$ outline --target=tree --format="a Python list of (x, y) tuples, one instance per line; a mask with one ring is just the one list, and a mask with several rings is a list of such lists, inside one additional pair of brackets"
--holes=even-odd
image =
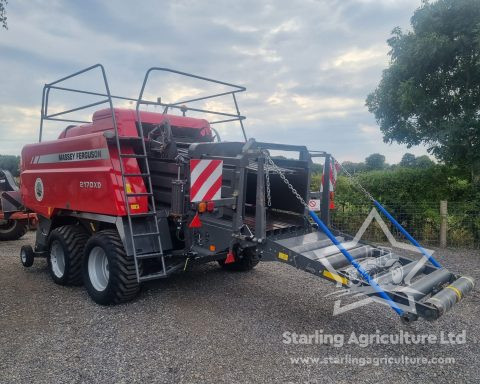
[(400, 166), (407, 167), (414, 167), (416, 158), (414, 154), (409, 153), (405, 153), (402, 158), (399, 164)]
[(11, 172), (13, 176), (19, 176), (20, 157), (19, 156), (7, 155), (0, 155), (0, 169), (7, 170)]
[(423, 155), (418, 157), (415, 157), (415, 155), (410, 153), (405, 153), (402, 158), (399, 164), (401, 167), (416, 168), (428, 168), (434, 165), (435, 164), (427, 155)]
[(6, 8), (7, 3), (8, 5), (8, 0), (0, 0), (0, 24), (1, 24), (3, 28), (8, 29), (7, 23)]
[(313, 173), (317, 173), (319, 174), (323, 173), (323, 164), (313, 163), (311, 167), (311, 169)]
[(423, 155), (415, 158), (415, 167), (418, 168), (428, 168), (434, 166), (435, 164), (427, 155)]
[(376, 153), (369, 155), (365, 160), (366, 169), (369, 171), (374, 170), (381, 170), (385, 168), (386, 167), (385, 160), (385, 156), (382, 155), (377, 153)]
[(356, 173), (365, 171), (366, 168), (365, 163), (361, 162), (360, 163), (356, 163), (349, 161), (346, 161), (342, 162), (342, 167), (347, 170), (350, 174), (354, 174)]
[(415, 11), (411, 19), (412, 31), (405, 33), (398, 27), (393, 30), (391, 38), (387, 41), (391, 49), (389, 53), (391, 60), (389, 68), (384, 71), (377, 89), (367, 97), (366, 104), (375, 117), (380, 126), (385, 142), (395, 142), (407, 144), (407, 146), (426, 144), (430, 153), (446, 163), (469, 169), (474, 182), (480, 183), (480, 0), (439, 0), (432, 3), (424, 1), (422, 6)]

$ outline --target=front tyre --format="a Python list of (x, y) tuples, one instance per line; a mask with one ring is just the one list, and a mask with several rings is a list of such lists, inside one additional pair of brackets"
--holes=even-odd
[(132, 256), (127, 256), (122, 242), (116, 230), (103, 230), (92, 236), (87, 243), (84, 251), (83, 270), (83, 277), (85, 286), (90, 297), (97, 303), (103, 305), (115, 304), (130, 301), (138, 294), (140, 288), (137, 280), (134, 261)]
[(57, 228), (52, 231), (49, 237), (49, 245), (48, 266), (50, 274), (55, 283), (62, 285), (82, 285), (82, 261), (84, 248), (89, 236), (85, 230), (81, 227), (76, 225), (66, 225)]
[(20, 256), (20, 260), (23, 266), (27, 268), (32, 266), (34, 262), (34, 252), (31, 246), (29, 245), (24, 245), (21, 247)]

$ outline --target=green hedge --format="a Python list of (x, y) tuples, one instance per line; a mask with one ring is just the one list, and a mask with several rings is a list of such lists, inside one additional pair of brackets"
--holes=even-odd
[[(438, 245), (440, 220), (439, 209), (440, 199), (449, 201), (448, 229), (448, 243), (453, 246), (479, 247), (480, 243), (480, 192), (468, 181), (468, 176), (452, 168), (441, 165), (435, 165), (426, 169), (398, 167), (388, 170), (359, 173), (354, 176), (374, 198), (383, 204), (402, 225), (414, 236), (426, 244)], [(372, 204), (346, 176), (342, 175), (338, 177), (335, 198), (336, 209), (332, 213), (332, 224), (339, 229), (351, 234), (355, 234), (372, 208)], [(375, 241), (384, 241), (385, 237), (377, 224), (373, 224), (365, 235), (367, 239)], [(321, 179), (320, 173), (312, 176), (312, 188), (317, 190)], [(400, 234), (391, 227), (392, 232), (399, 238)]]
[[(387, 205), (392, 205), (410, 203), (431, 202), (443, 200), (456, 201), (466, 201), (478, 199), (479, 195), (465, 176), (453, 169), (445, 166), (437, 165), (426, 169), (398, 167), (390, 170), (361, 173), (355, 176), (359, 183), (379, 201)], [(337, 183), (336, 201), (350, 203), (358, 203), (366, 200), (362, 193), (344, 176), (340, 176)]]

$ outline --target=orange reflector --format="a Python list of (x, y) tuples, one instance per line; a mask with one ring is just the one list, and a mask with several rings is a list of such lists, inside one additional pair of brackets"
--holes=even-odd
[(203, 225), (202, 224), (199, 217), (198, 212), (194, 217), (190, 224), (189, 223), (189, 228), (199, 228)]
[(229, 264), (235, 262), (235, 258), (233, 252), (231, 251), (229, 251), (227, 255), (227, 258), (226, 258), (224, 263), (227, 264)]
[(207, 207), (207, 203), (203, 202), (200, 202), (197, 207), (198, 212), (200, 213), (204, 213), (206, 211)]
[(212, 244), (212, 245), (209, 246), (210, 251), (213, 252), (216, 250), (216, 246)]
[(130, 204), (130, 209), (137, 210), (140, 208), (139, 204)]
[(329, 205), (329, 209), (335, 209), (334, 198), (335, 195), (333, 191), (331, 191), (329, 197), (330, 197), (329, 201), (330, 199)]

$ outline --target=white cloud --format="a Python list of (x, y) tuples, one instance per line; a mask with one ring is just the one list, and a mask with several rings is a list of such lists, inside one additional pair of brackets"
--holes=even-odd
[(363, 99), (346, 98), (338, 97), (310, 97), (298, 95), (293, 95), (291, 98), (300, 108), (312, 110), (314, 109), (337, 110), (351, 111), (357, 109), (362, 108), (364, 103)]
[(0, 154), (15, 155), (20, 155), (20, 149), (26, 144), (37, 141), (39, 128), (40, 116), (39, 109), (32, 107), (9, 105), (4, 105), (0, 104), (0, 113), (1, 119), (0, 132), (1, 136), (0, 143)]
[(378, 126), (375, 125), (365, 124), (362, 123), (357, 126), (359, 127), (360, 131), (368, 135), (373, 135), (377, 136), (380, 134), (380, 130)]
[(273, 34), (282, 33), (280, 32), (285, 32), (289, 33), (297, 31), (300, 29), (300, 25), (297, 20), (294, 19), (290, 19), (271, 29), (270, 33)]
[(260, 28), (255, 26), (251, 25), (244, 24), (238, 21), (237, 22), (233, 22), (230, 20), (213, 18), (212, 22), (218, 25), (226, 27), (236, 32), (243, 33), (255, 33), (260, 31)]
[(358, 70), (372, 65), (379, 66), (377, 65), (385, 66), (388, 62), (388, 58), (387, 54), (389, 50), (387, 44), (381, 44), (379, 45), (375, 45), (366, 49), (352, 48), (337, 56), (333, 61), (333, 66), (337, 68), (354, 67)]
[(271, 49), (260, 48), (254, 47), (242, 47), (233, 45), (232, 48), (233, 51), (242, 55), (250, 57), (255, 58), (261, 59), (263, 61), (272, 63), (281, 61), (282, 59), (275, 50)]

